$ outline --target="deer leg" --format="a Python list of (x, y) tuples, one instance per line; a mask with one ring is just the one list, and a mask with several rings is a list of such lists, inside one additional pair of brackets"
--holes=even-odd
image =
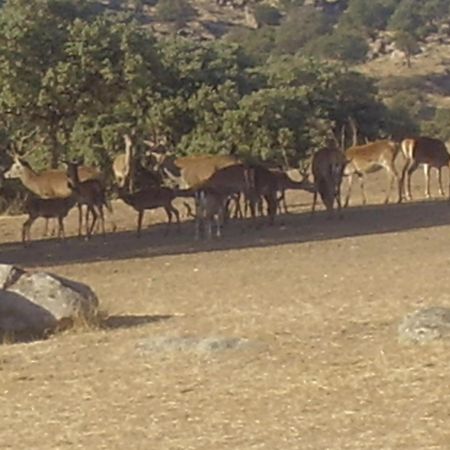
[(31, 240), (31, 234), (30, 232), (31, 226), (36, 219), (35, 217), (29, 216), (29, 217), (24, 223), (22, 227), (22, 243), (26, 246), (26, 242)]
[(48, 235), (48, 227), (49, 219), (47, 218), (45, 218), (44, 221), (45, 222), (44, 225), (43, 237), (47, 237)]
[(62, 216), (58, 216), (58, 239), (65, 238), (64, 224), (63, 221), (64, 218)]
[(144, 212), (144, 210), (139, 210), (138, 213), (137, 230), (137, 237), (140, 237), (141, 233), (142, 223)]
[(439, 192), (442, 197), (444, 197), (445, 196), (442, 183), (442, 167), (438, 167), (440, 168), (437, 168), (438, 172), (438, 176)]
[(77, 203), (78, 213), (78, 237), (82, 237), (82, 207), (81, 203)]
[(172, 211), (169, 204), (168, 206), (164, 206), (165, 211), (168, 219), (165, 230), (164, 235), (167, 235), (169, 232), (172, 221)]
[(365, 176), (363, 172), (360, 172), (358, 175), (360, 186), (361, 193), (362, 197), (362, 204), (365, 205), (367, 204), (367, 198), (365, 192)]
[(170, 203), (170, 208), (172, 212), (175, 216), (176, 221), (177, 225), (177, 228), (178, 232), (181, 232), (181, 230), (180, 215), (178, 209), (176, 208), (171, 204)]
[(349, 206), (349, 202), (351, 194), (352, 189), (353, 181), (354, 174), (349, 174), (351, 175), (348, 175), (347, 189), (347, 193), (346, 198), (344, 204), (344, 208), (346, 208)]
[[(95, 209), (92, 205), (87, 206), (86, 215), (86, 228), (87, 238), (89, 239), (91, 236), (95, 226), (97, 222), (98, 215)], [(89, 217), (89, 212), (92, 213), (93, 218), (91, 226), (89, 228), (88, 215)]]
[(425, 184), (425, 196), (428, 200), (431, 196), (430, 191), (430, 178), (431, 166), (427, 164), (424, 164), (424, 168)]
[(99, 216), (100, 218), (100, 223), (101, 231), (104, 238), (105, 236), (105, 221), (104, 216), (103, 205), (101, 204), (100, 203), (97, 207)]
[(390, 168), (389, 169), (385, 169), (387, 170), (388, 180), (386, 197), (384, 203), (386, 204), (389, 202), (390, 194), (393, 188), (394, 182), (396, 179), (398, 182), (398, 177), (394, 171), (396, 169)]
[(412, 160), (405, 167), (404, 171), (406, 171), (406, 196), (408, 200), (412, 200), (411, 187), (411, 179), (412, 175), (419, 165), (418, 163)]

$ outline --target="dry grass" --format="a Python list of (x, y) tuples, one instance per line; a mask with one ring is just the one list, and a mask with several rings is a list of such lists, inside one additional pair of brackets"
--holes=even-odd
[[(448, 344), (438, 343), (427, 346), (399, 345), (395, 328), (404, 314), (420, 307), (450, 304), (446, 289), (450, 211), (447, 204), (427, 202), (400, 206), (351, 208), (343, 221), (329, 221), (319, 215), (311, 221), (305, 213), (285, 218), (285, 226), (249, 232), (232, 227), (220, 243), (193, 243), (193, 229), (186, 223), (183, 234), (165, 238), (157, 228), (150, 229), (140, 240), (122, 230), (134, 228), (134, 219), (126, 206), (115, 206), (121, 233), (88, 243), (73, 240), (64, 245), (45, 240), (26, 250), (14, 243), (21, 218), (0, 220), (3, 260), (47, 269), (92, 285), (109, 315), (98, 328), (66, 332), (41, 342), (0, 346), (0, 399), (2, 406), (1, 448), (8, 449), (215, 449), (445, 449), (450, 447), (448, 388)], [(259, 347), (212, 353), (139, 351), (140, 341), (157, 336), (216, 336), (242, 337), (265, 344)], [(369, 181), (368, 198), (379, 202), (383, 197), (383, 177)], [(310, 195), (291, 194), (290, 203), (310, 203)], [(76, 232), (76, 215), (70, 215), (68, 230)], [(414, 178), (422, 184), (422, 173)]]

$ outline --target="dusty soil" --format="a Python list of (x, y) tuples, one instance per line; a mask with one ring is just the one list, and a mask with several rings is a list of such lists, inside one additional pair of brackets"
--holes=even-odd
[[(450, 306), (447, 284), (450, 264), (450, 205), (442, 201), (422, 201), (382, 206), (384, 175), (371, 177), (366, 190), (371, 204), (361, 208), (358, 188), (343, 220), (328, 220), (322, 212), (309, 218), (310, 194), (290, 192), (291, 214), (279, 218), (277, 226), (251, 230), (246, 224), (231, 224), (221, 241), (195, 243), (191, 221), (183, 223), (182, 232), (163, 237), (160, 214), (149, 214), (150, 227), (139, 240), (134, 235), (135, 213), (118, 202), (114, 209), (120, 231), (85, 243), (72, 236), (63, 244), (50, 239), (38, 241), (25, 250), (17, 241), (23, 217), (1, 218), (1, 260), (55, 272), (90, 284), (98, 294), (104, 311), (110, 316), (101, 329), (76, 329), (40, 342), (0, 345), (0, 398), (2, 414), (1, 449), (257, 449), (446, 449), (450, 447), (448, 373), (450, 344), (440, 342), (425, 346), (400, 345), (395, 332), (403, 315), (418, 308), (433, 305)], [(218, 337), (245, 337), (258, 345), (240, 350), (227, 350), (220, 352), (142, 351), (140, 343), (150, 338), (167, 336)], [(422, 173), (415, 175), (416, 198), (422, 199)], [(75, 233), (76, 215), (72, 212), (67, 223), (68, 232)], [(37, 223), (32, 231), (35, 236), (42, 232), (42, 224)]]

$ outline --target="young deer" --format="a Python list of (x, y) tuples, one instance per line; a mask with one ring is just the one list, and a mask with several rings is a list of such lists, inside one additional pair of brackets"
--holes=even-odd
[(221, 237), (221, 228), (224, 224), (226, 204), (227, 197), (219, 192), (209, 189), (199, 189), (195, 195), (195, 204), (196, 208), (195, 217), (195, 237), (198, 241), (206, 227), (206, 234), (209, 240), (211, 239), (213, 234), (213, 226), (215, 223), (217, 237)]
[(137, 236), (140, 237), (143, 217), (145, 210), (150, 210), (162, 207), (166, 212), (168, 219), (168, 223), (166, 229), (165, 234), (169, 233), (169, 229), (172, 222), (172, 216), (174, 215), (176, 219), (178, 227), (180, 226), (180, 219), (178, 210), (171, 204), (176, 195), (172, 189), (163, 187), (153, 187), (131, 193), (128, 193), (124, 188), (118, 188), (119, 198), (138, 212), (137, 231)]
[(33, 223), (37, 218), (41, 217), (46, 219), (53, 218), (57, 218), (58, 222), (58, 238), (65, 237), (63, 220), (67, 215), (71, 208), (75, 205), (76, 201), (75, 197), (71, 195), (71, 196), (64, 198), (52, 198), (46, 199), (35, 197), (29, 197), (25, 204), (25, 210), (28, 215), (28, 219), (24, 223), (22, 227), (22, 241), (25, 245), (27, 240), (31, 241), (31, 235), (30, 230)]
[[(89, 240), (98, 218), (100, 218), (100, 224), (103, 236), (105, 233), (103, 206), (105, 205), (111, 214), (112, 209), (106, 198), (105, 189), (100, 181), (95, 179), (80, 181), (78, 173), (79, 166), (82, 164), (82, 159), (77, 161), (65, 161), (67, 168), (68, 185), (73, 192), (77, 201), (79, 212), (79, 236), (81, 236), (82, 220), (82, 206), (86, 205), (85, 223), (86, 231), (86, 236)], [(93, 219), (91, 226), (89, 228), (89, 214), (92, 213)]]
[(422, 164), (424, 169), (425, 181), (425, 194), (426, 198), (430, 198), (430, 173), (432, 166), (438, 170), (438, 176), (439, 192), (441, 196), (445, 196), (442, 184), (442, 167), (449, 167), (450, 160), (450, 156), (444, 143), (439, 139), (427, 137), (419, 137), (411, 139), (404, 139), (401, 143), (402, 152), (406, 160), (406, 163), (402, 171), (401, 186), (403, 187), (405, 176), (406, 174), (406, 199), (411, 200), (411, 177), (414, 171)]

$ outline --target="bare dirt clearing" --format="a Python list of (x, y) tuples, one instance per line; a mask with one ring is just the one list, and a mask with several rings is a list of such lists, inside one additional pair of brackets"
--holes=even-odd
[[(139, 240), (134, 236), (135, 216), (126, 206), (116, 204), (119, 233), (84, 243), (73, 237), (65, 244), (43, 240), (24, 250), (17, 242), (23, 217), (0, 219), (2, 261), (49, 270), (90, 284), (99, 297), (103, 308), (112, 316), (103, 330), (76, 330), (40, 342), (0, 346), (0, 399), (2, 406), (1, 449), (105, 448), (162, 449), (400, 449), (449, 448), (448, 343), (439, 342), (426, 346), (398, 345), (396, 328), (403, 315), (419, 307), (434, 305), (450, 306), (447, 284), (450, 265), (450, 207), (447, 202), (421, 202), (398, 205), (358, 207), (347, 209), (344, 220), (328, 221), (322, 213), (309, 219), (310, 194), (289, 193), (289, 203), (303, 206), (293, 208), (294, 214), (281, 218), (285, 225), (251, 231), (236, 223), (226, 230), (223, 241), (194, 243), (192, 223), (183, 224), (183, 234), (163, 237), (163, 227), (150, 227)], [(241, 337), (262, 345), (223, 352), (141, 351), (141, 341), (160, 336)], [(368, 180), (368, 201), (378, 202), (383, 198), (384, 174)], [(423, 173), (414, 176), (416, 197), (422, 198)], [(76, 232), (75, 210), (68, 221), (68, 232)], [(37, 236), (43, 230), (39, 221), (31, 232)], [(353, 204), (359, 205), (360, 197), (356, 185)], [(163, 215), (149, 215), (159, 221)]]

